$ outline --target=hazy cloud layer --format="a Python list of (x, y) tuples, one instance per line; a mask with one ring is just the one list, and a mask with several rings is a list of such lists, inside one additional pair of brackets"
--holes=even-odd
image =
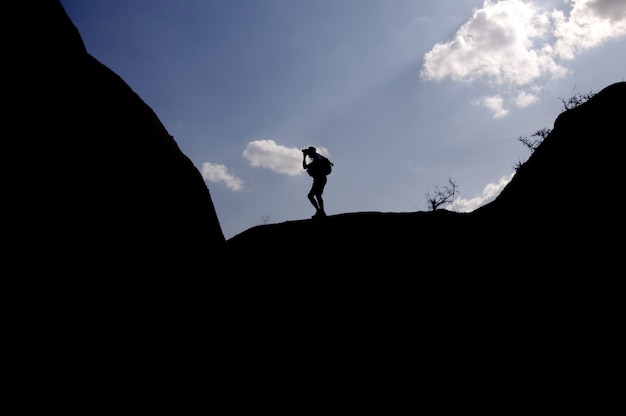
[(457, 81), (470, 82), (478, 80), (485, 81), (497, 90), (497, 94), (475, 101), (490, 109), (495, 117), (502, 117), (507, 114), (506, 103), (522, 107), (537, 101), (537, 93), (546, 80), (562, 76), (567, 72), (564, 62), (573, 58), (582, 51), (599, 45), (610, 39), (626, 35), (626, 0), (565, 0), (564, 5), (568, 10), (549, 10), (540, 8), (537, 2), (518, 0), (503, 0), (497, 2), (486, 0), (481, 8), (476, 10), (468, 21), (459, 28), (452, 40), (434, 45), (425, 55), (420, 76), (426, 80), (436, 81), (448, 78)]
[(225, 165), (219, 164), (214, 164), (206, 161), (202, 166), (201, 174), (204, 179), (211, 182), (225, 184), (230, 189), (234, 191), (238, 191), (242, 189), (243, 183), (241, 179), (230, 173)]

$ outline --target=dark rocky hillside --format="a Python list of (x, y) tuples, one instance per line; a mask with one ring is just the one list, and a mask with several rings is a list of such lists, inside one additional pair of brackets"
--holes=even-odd
[[(610, 85), (580, 106), (558, 115), (553, 129), (494, 202), (467, 214), (444, 211), (403, 213), (357, 212), (330, 216), (321, 223), (309, 219), (257, 226), (225, 241), (207, 186), (148, 105), (116, 74), (88, 54), (77, 31), (58, 1), (9, 3), (5, 10), (10, 29), (4, 76), (7, 83), (5, 157), (5, 275), (22, 290), (6, 289), (10, 354), (20, 348), (18, 384), (27, 376), (49, 407), (76, 403), (112, 407), (121, 402), (177, 412), (215, 397), (210, 406), (260, 411), (293, 404), (317, 408), (331, 400), (334, 407), (388, 414), (424, 408), (471, 411), (500, 408), (519, 410), (575, 405), (577, 410), (596, 410), (617, 394), (613, 378), (597, 372), (614, 368), (619, 323), (615, 323), (621, 301), (621, 241), (623, 223), (620, 204), (623, 179), (622, 142), (626, 136), (626, 82)], [(67, 391), (48, 402), (57, 385)]]
[(25, 271), (42, 269), (67, 274), (112, 276), (191, 273), (203, 268), (210, 274), (211, 265), (224, 249), (224, 239), (209, 191), (199, 172), (183, 153), (152, 110), (121, 78), (87, 52), (80, 35), (58, 0), (35, 3), (21, 2), (10, 6), (11, 15), (17, 19), (9, 53), (9, 115), (15, 133), (5, 139), (17, 148), (8, 155), (15, 167), (10, 178), (7, 197), (12, 246)]
[(404, 213), (361, 212), (330, 216), (323, 223), (306, 220), (257, 226), (227, 240), (229, 254), (255, 260), (238, 263), (244, 268), (266, 265), (276, 273), (297, 276), (303, 273), (316, 273), (313, 266), (319, 259), (338, 275), (356, 277), (376, 275), (394, 279), (410, 278), (433, 282), (445, 277), (473, 273), (509, 277), (515, 275), (521, 276), (540, 268), (548, 273), (565, 274), (582, 270), (601, 274), (615, 266), (619, 257), (615, 240), (623, 231), (623, 217), (617, 208), (623, 180), (622, 142), (626, 136), (626, 83), (620, 82), (607, 87), (582, 104), (559, 114), (550, 133), (517, 171), (513, 179), (495, 200), (473, 212), (464, 214), (445, 211)]

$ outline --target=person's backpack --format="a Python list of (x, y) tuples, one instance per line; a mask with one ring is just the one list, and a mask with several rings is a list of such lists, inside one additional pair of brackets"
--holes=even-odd
[(333, 164), (329, 159), (322, 155), (319, 156), (321, 156), (320, 161), (322, 162), (321, 165), (321, 171), (324, 175), (328, 175), (332, 172), (332, 168)]
[(315, 177), (324, 175), (324, 176), (328, 175), (332, 172), (332, 168), (333, 164), (330, 160), (321, 154), (316, 154), (316, 161), (306, 170), (310, 177)]

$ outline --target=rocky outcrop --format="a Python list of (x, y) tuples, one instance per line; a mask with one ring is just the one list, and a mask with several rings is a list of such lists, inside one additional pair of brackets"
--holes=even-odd
[[(147, 105), (120, 78), (86, 52), (79, 35), (58, 2), (13, 2), (5, 12), (15, 28), (5, 60), (7, 88), (4, 199), (5, 276), (25, 286), (21, 292), (9, 287), (9, 327), (19, 347), (44, 377), (59, 373), (79, 376), (76, 390), (92, 398), (96, 383), (113, 381), (120, 392), (193, 391), (199, 375), (208, 374), (229, 403), (277, 396), (266, 393), (266, 375), (291, 368), (305, 355), (323, 369), (340, 370), (340, 383), (330, 383), (344, 394), (346, 381), (363, 393), (375, 390), (379, 409), (413, 405), (414, 393), (406, 393), (406, 371), (433, 382), (430, 391), (440, 404), (452, 397), (466, 408), (490, 392), (516, 403), (527, 399), (528, 379), (538, 391), (576, 391), (587, 380), (602, 380), (595, 371), (607, 356), (612, 362), (620, 300), (618, 246), (623, 224), (617, 203), (623, 180), (620, 158), (626, 93), (624, 83), (613, 84), (584, 104), (559, 116), (552, 131), (495, 201), (467, 215), (445, 211), (404, 213), (361, 212), (329, 216), (323, 223), (306, 220), (256, 226), (225, 242), (208, 189), (197, 171)], [(476, 373), (488, 380), (476, 384)], [(372, 400), (363, 402), (371, 412)]]
[(565, 110), (556, 118), (553, 128), (494, 201), (476, 210), (471, 214), (489, 223), (489, 236), (493, 243), (507, 241), (507, 245), (518, 253), (518, 262), (525, 256), (546, 266), (552, 266), (561, 273), (565, 270), (587, 270), (595, 275), (610, 273), (619, 257), (617, 239), (624, 229), (624, 221), (618, 202), (624, 177), (622, 154), (622, 142), (626, 136), (626, 123), (623, 116), (626, 112), (626, 82), (619, 82), (606, 87), (578, 106)]
[(524, 276), (535, 273), (538, 264), (547, 272), (563, 273), (567, 271), (589, 270), (599, 274), (615, 266), (619, 256), (615, 242), (623, 229), (623, 215), (614, 206), (624, 175), (621, 160), (621, 141), (626, 135), (626, 127), (622, 114), (626, 114), (626, 83), (620, 82), (603, 89), (586, 102), (559, 115), (551, 132), (518, 170), (512, 180), (494, 201), (470, 213), (463, 214), (445, 211), (404, 213), (355, 213), (330, 216), (324, 222), (307, 220), (256, 226), (228, 240), (227, 245), (231, 255), (258, 259), (237, 265), (242, 268), (268, 263), (268, 259), (279, 258), (280, 270), (289, 275), (315, 276), (320, 274), (319, 261), (330, 264), (351, 276), (415, 276), (421, 282), (442, 282), (439, 276), (460, 276), (478, 267), (483, 275), (508, 276)]
[(584, 212), (594, 212), (609, 206), (619, 186), (619, 181), (623, 175), (621, 156), (621, 143), (626, 135), (626, 123), (622, 115), (626, 113), (626, 82), (619, 82), (608, 86), (583, 103), (559, 114), (550, 133), (518, 170), (513, 178), (493, 203), (477, 210), (491, 212), (495, 210), (508, 213), (521, 213), (532, 217), (548, 215), (553, 212), (565, 213), (585, 208)]
[(104, 271), (120, 274), (146, 273), (152, 271), (164, 273), (197, 270), (220, 260), (225, 241), (209, 191), (200, 173), (182, 152), (150, 107), (116, 74), (88, 53), (77, 30), (57, 0), (13, 7), (19, 33), (7, 59), (11, 63), (10, 118), (17, 130), (10, 139), (18, 150), (12, 154), (14, 166), (10, 187), (10, 220), (14, 225), (13, 235), (18, 254), (45, 258), (44, 263), (25, 265), (92, 273)]

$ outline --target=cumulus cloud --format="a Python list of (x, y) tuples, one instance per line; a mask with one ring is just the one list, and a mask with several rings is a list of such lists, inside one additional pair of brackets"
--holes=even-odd
[(504, 108), (504, 100), (500, 95), (485, 97), (477, 102), (481, 104), (488, 108), (492, 113), (494, 118), (501, 118), (508, 114), (509, 110)]
[(495, 3), (486, 0), (482, 8), (475, 11), (471, 19), (458, 30), (453, 40), (435, 45), (425, 56), (421, 74), (427, 80), (438, 80), (448, 77), (454, 80), (465, 80), (470, 81), (484, 77), (497, 84), (526, 85), (542, 75), (559, 75), (564, 71), (552, 58), (550, 50), (540, 43), (549, 32), (550, 24), (548, 17), (540, 14), (533, 4), (517, 0), (505, 0)]
[[(302, 154), (301, 149), (279, 145), (273, 140), (269, 139), (263, 140), (256, 140), (249, 143), (246, 147), (243, 153), (244, 157), (249, 161), (251, 166), (256, 167), (267, 168), (275, 172), (292, 176), (298, 175), (303, 173), (302, 164)], [(320, 153), (324, 153), (324, 149), (319, 149)]]
[[(626, 35), (626, 0), (565, 0), (564, 5), (569, 8), (569, 13), (559, 10), (546, 10), (529, 1), (519, 0), (505, 0), (497, 1), (485, 0), (482, 7), (474, 12), (470, 19), (460, 27), (452, 39), (446, 42), (438, 43), (424, 56), (422, 69), (420, 75), (424, 80), (436, 81), (448, 78), (455, 81), (470, 82), (480, 80), (507, 94), (512, 105), (525, 106), (537, 100), (536, 92), (541, 88), (541, 83), (564, 75), (568, 71), (562, 64), (582, 51), (599, 45), (610, 39)], [(501, 117), (504, 107), (487, 98), (481, 102), (493, 111), (495, 116)]]
[(565, 59), (573, 59), (575, 55), (587, 49), (595, 47), (611, 39), (626, 35), (626, 2), (622, 0), (570, 0), (566, 2), (572, 6), (568, 15), (560, 11), (555, 11), (551, 14), (555, 22), (554, 32), (557, 39), (553, 52), (558, 56)]
[(243, 182), (240, 178), (230, 173), (225, 165), (219, 164), (214, 164), (206, 161), (202, 166), (201, 174), (204, 179), (216, 183), (224, 183), (230, 190), (239, 191), (243, 187)]
[(516, 105), (519, 107), (525, 107), (537, 101), (538, 101), (538, 97), (534, 94), (530, 93), (526, 91), (520, 91), (517, 95), (514, 100)]
[(500, 194), (502, 190), (510, 181), (514, 175), (514, 172), (511, 175), (501, 178), (498, 182), (487, 184), (484, 188), (481, 194), (470, 199), (461, 198), (461, 197), (455, 199), (448, 208), (449, 210), (459, 212), (470, 212), (494, 199)]

